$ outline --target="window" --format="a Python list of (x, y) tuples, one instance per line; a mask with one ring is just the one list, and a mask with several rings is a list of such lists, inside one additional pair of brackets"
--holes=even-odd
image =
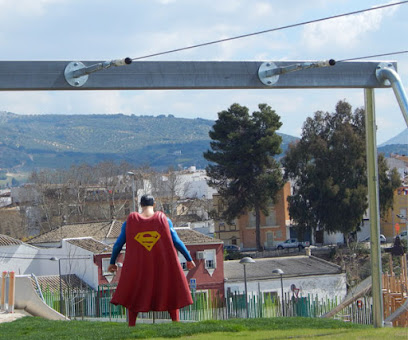
[(255, 212), (250, 212), (249, 215), (249, 227), (255, 227), (256, 225), (256, 216)]
[(208, 269), (215, 269), (216, 267), (216, 253), (214, 249), (209, 249), (211, 250), (205, 250), (204, 252), (205, 264), (205, 268)]
[(215, 261), (213, 260), (206, 260), (206, 264), (205, 265), (206, 269), (215, 269)]
[(102, 275), (109, 275), (113, 274), (111, 273), (107, 270), (110, 263), (110, 258), (102, 258)]
[(225, 223), (224, 222), (220, 222), (219, 225), (219, 231), (225, 231)]
[(267, 247), (272, 247), (273, 245), (273, 232), (267, 232), (266, 235), (266, 241)]
[(275, 209), (269, 209), (269, 215), (267, 216), (266, 217), (265, 225), (270, 226), (275, 226), (277, 224), (276, 221), (276, 214)]
[(215, 249), (206, 249), (208, 250), (201, 251), (197, 251), (196, 254), (196, 259), (199, 260), (204, 260), (205, 262), (205, 269), (215, 269), (216, 267), (216, 253)]

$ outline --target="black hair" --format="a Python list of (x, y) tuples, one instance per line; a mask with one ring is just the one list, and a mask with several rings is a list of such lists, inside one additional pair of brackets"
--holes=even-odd
[(140, 202), (141, 207), (149, 206), (153, 206), (155, 202), (154, 197), (152, 195), (146, 194), (141, 197)]

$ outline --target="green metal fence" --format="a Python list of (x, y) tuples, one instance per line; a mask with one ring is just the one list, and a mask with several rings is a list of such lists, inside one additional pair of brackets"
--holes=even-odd
[[(248, 312), (249, 318), (277, 317), (283, 315), (289, 317), (295, 316), (312, 317), (319, 317), (333, 309), (341, 301), (337, 297), (321, 299), (317, 296), (307, 295), (296, 298), (290, 294), (285, 294), (283, 301), (284, 305), (282, 309), (282, 300), (274, 296), (269, 295), (265, 296), (260, 293), (248, 295)], [(114, 291), (111, 286), (102, 286), (97, 290), (88, 290), (68, 289), (63, 291), (63, 313), (70, 318), (78, 319), (83, 318), (102, 318), (112, 320), (126, 320), (126, 309), (121, 306), (116, 306), (110, 303), (111, 298)], [(239, 292), (229, 293), (224, 296), (208, 291), (204, 292), (192, 292), (193, 304), (180, 310), (180, 319), (192, 321), (215, 320), (223, 320), (237, 318), (246, 318), (247, 314), (245, 299), (245, 294)], [(371, 301), (365, 297), (362, 306), (351, 305), (338, 314), (336, 318), (357, 323), (369, 324), (372, 322)], [(45, 302), (51, 307), (58, 311), (60, 310), (60, 292), (47, 289), (42, 289)], [(138, 319), (170, 319), (168, 312), (139, 313)]]

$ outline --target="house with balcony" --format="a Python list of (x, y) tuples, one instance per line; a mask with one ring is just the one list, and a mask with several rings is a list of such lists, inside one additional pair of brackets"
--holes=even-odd
[[(214, 195), (213, 200), (213, 207), (217, 217), (214, 222), (215, 232), (215, 236), (223, 241), (227, 244), (237, 245), (244, 249), (252, 249), (256, 248), (255, 212), (251, 211), (246, 212), (235, 220), (233, 223), (228, 223), (220, 218), (222, 212), (225, 208), (225, 204), (222, 200), (219, 195)], [(269, 208), (269, 215), (267, 216), (261, 213), (261, 243), (265, 249), (272, 248), (278, 243), (284, 241), (290, 237), (290, 222), (287, 198), (290, 194), (290, 184), (288, 181), (278, 193), (277, 196), (276, 204), (271, 204)]]

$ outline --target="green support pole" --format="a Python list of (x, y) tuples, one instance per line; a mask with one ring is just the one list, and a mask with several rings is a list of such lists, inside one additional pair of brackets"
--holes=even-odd
[(382, 287), (382, 279), (380, 239), (379, 196), (378, 170), (377, 159), (376, 132), (374, 94), (374, 89), (370, 88), (365, 88), (365, 107), (366, 113), (365, 117), (366, 129), (367, 172), (369, 209), (370, 227), (371, 264), (372, 280), (373, 312), (373, 324), (375, 328), (383, 327), (383, 310)]

